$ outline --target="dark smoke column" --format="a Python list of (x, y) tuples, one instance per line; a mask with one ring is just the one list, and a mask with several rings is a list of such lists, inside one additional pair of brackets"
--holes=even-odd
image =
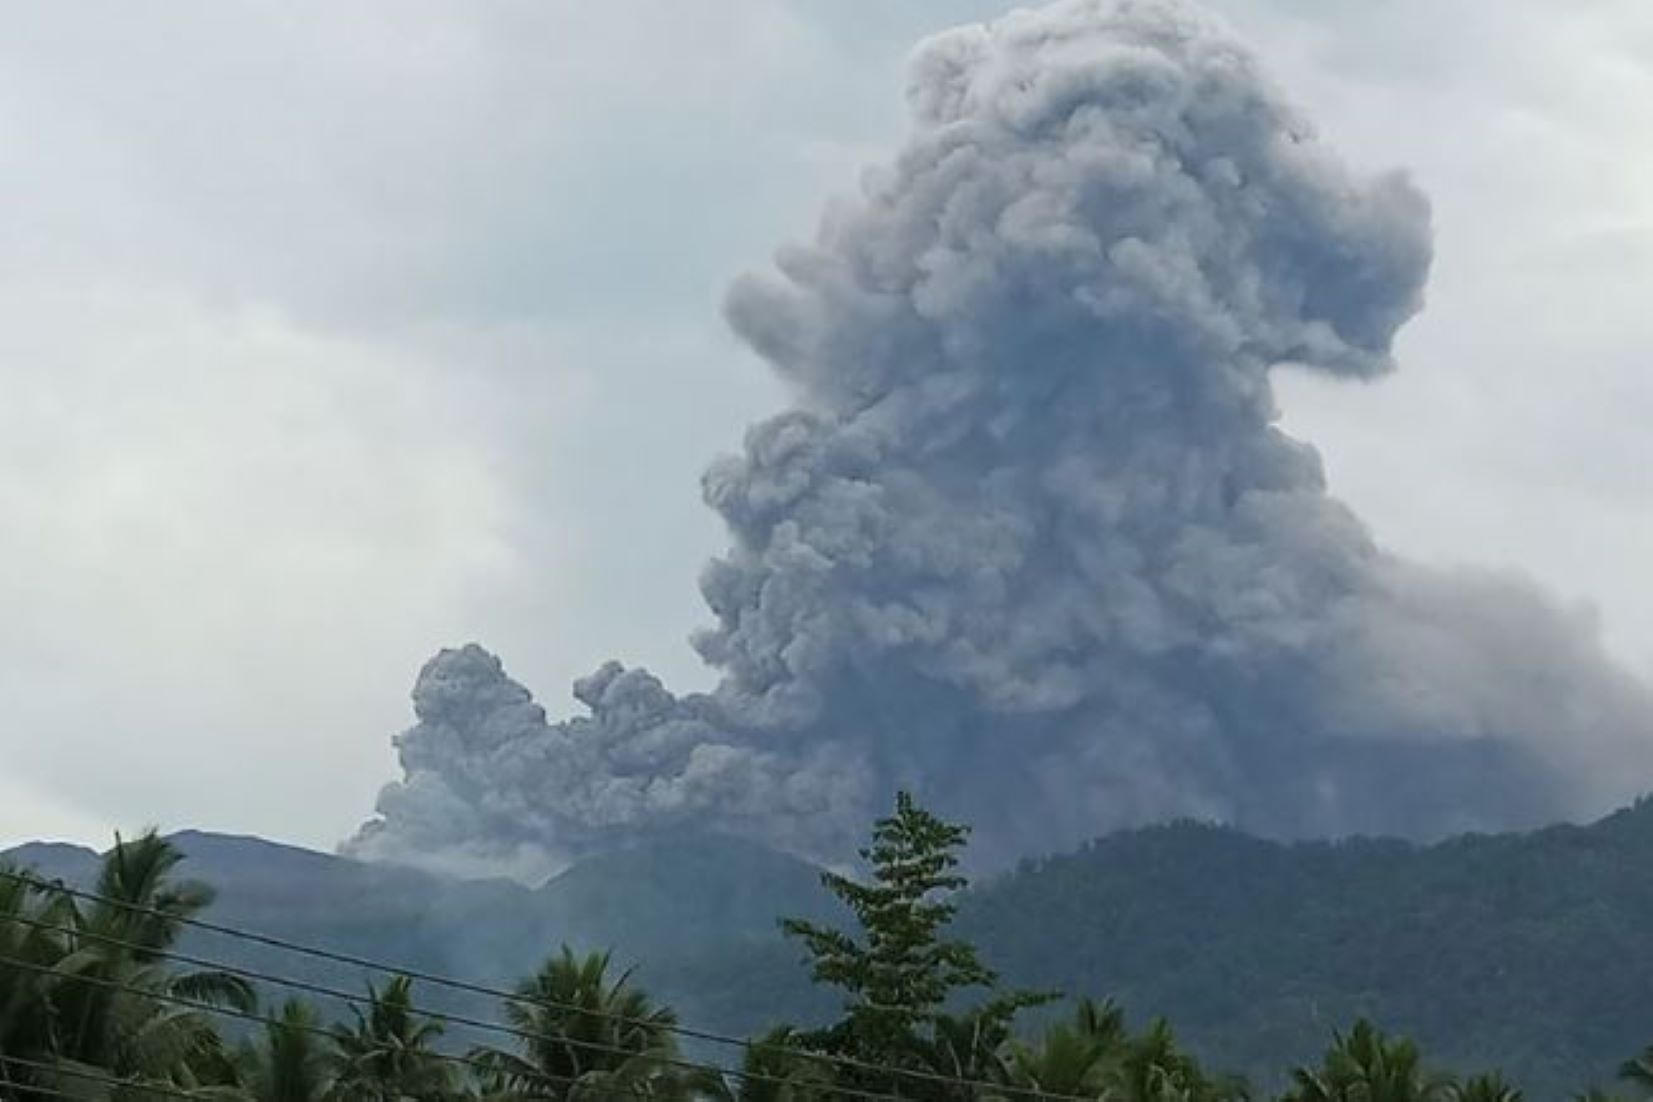
[(483, 650), (445, 651), (424, 668), (414, 695), (419, 724), (398, 740), (406, 778), (383, 791), (377, 818), (346, 846), (362, 856), (540, 871), (633, 836), (686, 827), (730, 830), (834, 860), (898, 785), (976, 826), (976, 856), (989, 863), (1062, 847), (1125, 824), (1189, 815), (1289, 836), (1381, 831), (1423, 836), (1587, 814), (1637, 790), (1653, 766), (1653, 716), (1643, 690), (1605, 660), (1591, 626), (1520, 582), (1486, 573), (1431, 570), (1388, 556), (1326, 488), (1317, 454), (1279, 432), (1269, 373), (1279, 363), (1360, 379), (1390, 371), (1393, 334), (1419, 306), (1430, 253), (1427, 203), (1402, 177), (1354, 178), (1326, 153), (1222, 26), (1181, 4), (1074, 0), (932, 38), (916, 51), (909, 94), (914, 133), (895, 159), (827, 217), (814, 244), (782, 252), (776, 273), (740, 281), (727, 298), (730, 323), (794, 389), (794, 406), (749, 431), (743, 455), (713, 465), (704, 492), (730, 529), (731, 550), (708, 566), (701, 586), (716, 621), (694, 643), (723, 679), (714, 693), (677, 699), (648, 673), (611, 664), (575, 686), (590, 715), (554, 724)]

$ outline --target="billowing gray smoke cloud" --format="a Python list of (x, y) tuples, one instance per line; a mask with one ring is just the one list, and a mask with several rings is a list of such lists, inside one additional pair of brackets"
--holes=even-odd
[(1589, 624), (1515, 579), (1427, 569), (1384, 553), (1353, 514), (1327, 494), (1317, 454), (1278, 431), (1269, 370), (1282, 362), (1361, 380), (1388, 372), (1393, 333), (1419, 306), (1431, 249), (1426, 201), (1401, 177), (1354, 178), (1326, 153), (1223, 27), (1177, 4), (1072, 0), (924, 42), (912, 66), (913, 135), (892, 164), (868, 175), (860, 196), (831, 210), (814, 245), (783, 252), (777, 274), (737, 282), (726, 305), (731, 324), (795, 389), (795, 406), (750, 430), (743, 452), (707, 472), (704, 496), (728, 523), (733, 548), (706, 569), (701, 588), (717, 622), (694, 642), (722, 679), (713, 693), (676, 698), (647, 672), (609, 664), (574, 687), (590, 714), (555, 724), (477, 647), (443, 652), (424, 668), (414, 694), (419, 723), (398, 740), (406, 779), (388, 787), (351, 851), (387, 859), (488, 864), (530, 875), (630, 835), (694, 826), (746, 833), (817, 857), (840, 858), (898, 785), (975, 825), (977, 854), (987, 864), (1068, 845), (1126, 823), (1190, 815), (1289, 836), (1375, 831), (1428, 835), (1587, 814), (1633, 792), (1653, 771), (1653, 711), (1643, 690), (1609, 665)]

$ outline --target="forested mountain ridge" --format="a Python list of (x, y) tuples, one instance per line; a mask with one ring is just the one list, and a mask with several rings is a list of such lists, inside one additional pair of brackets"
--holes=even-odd
[[(1427, 846), (1381, 840), (1281, 844), (1206, 825), (1176, 824), (1111, 835), (1074, 853), (1031, 862), (966, 894), (957, 926), (1011, 983), (1118, 999), (1135, 1020), (1164, 1014), (1210, 1065), (1251, 1074), (1259, 1081), (1322, 1048), (1330, 1031), (1364, 1015), (1416, 1039), (1447, 1066), (1502, 1067), (1539, 1097), (1558, 1097), (1588, 1083), (1609, 1081), (1622, 1057), (1653, 1039), (1653, 884), (1653, 805), (1642, 803), (1587, 826), (1560, 826), (1523, 834), (1466, 836)], [(774, 926), (781, 914), (831, 920), (838, 914), (809, 865), (748, 843), (707, 835), (667, 840), (590, 859), (536, 890), (505, 882), (452, 880), (244, 839), (188, 833), (174, 838), (188, 858), (180, 871), (214, 883), (221, 893), (207, 918), (412, 967), (501, 983), (566, 940), (581, 948), (610, 948), (693, 1024), (740, 1033), (775, 1018), (817, 1019), (833, 1009)], [(236, 963), (357, 985), (336, 968), (208, 935), (195, 935), (189, 949)], [(70, 847), (28, 847), (8, 855), (49, 875), (80, 881), (94, 867), (97, 855)]]
[(1211, 826), (1180, 824), (1109, 836), (1073, 854), (1031, 863), (968, 898), (959, 924), (1007, 975), (1018, 982), (1114, 995), (1132, 1011), (1166, 1015), (1212, 1063), (1258, 1075), (1314, 1053), (1329, 1030), (1362, 1014), (1413, 1037), (1438, 1059), (1456, 1066), (1499, 1066), (1543, 1096), (1610, 1079), (1623, 1052), (1653, 1037), (1653, 884), (1653, 806), (1644, 802), (1588, 826), (1557, 826), (1525, 834), (1469, 835), (1428, 846), (1370, 839), (1282, 845)]

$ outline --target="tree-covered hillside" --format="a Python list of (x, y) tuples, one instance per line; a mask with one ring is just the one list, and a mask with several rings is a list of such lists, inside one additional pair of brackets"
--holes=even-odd
[(1219, 1064), (1258, 1075), (1311, 1055), (1330, 1026), (1364, 1015), (1404, 1032), (1451, 1065), (1498, 1065), (1541, 1093), (1555, 1096), (1582, 1083), (1610, 1079), (1624, 1053), (1653, 1035), (1653, 855), (1653, 805), (1643, 804), (1586, 827), (1560, 826), (1520, 835), (1467, 836), (1424, 848), (1385, 840), (1279, 845), (1210, 826), (1176, 825), (1111, 836), (1072, 854), (1028, 865), (973, 894), (960, 923), (1004, 972), (1018, 982), (1113, 994), (1131, 1010), (1169, 1016), (1202, 1054)]
[[(821, 922), (794, 913), (780, 922), (816, 990), (835, 1004), (811, 1023), (771, 1006), (761, 975), (730, 958), (722, 983), (743, 990), (748, 1011), (770, 1014), (758, 1028), (716, 1036), (692, 1027), (607, 951), (580, 952), (564, 942), (506, 988), (470, 990), (493, 1001), (489, 1009), (459, 1016), (422, 999), (426, 988), (453, 988), (453, 981), (369, 962), (355, 992), (308, 985), (295, 997), (290, 970), (259, 975), (178, 952), (190, 930), (256, 941), (256, 935), (201, 921), (217, 896), (211, 884), (177, 875), (187, 858), (179, 845), (150, 833), (117, 845), (90, 869), (71, 851), (34, 849), (23, 855), (77, 870), (78, 887), (0, 864), (0, 1099), (73, 1098), (141, 1102), (178, 1098), (222, 1102), (813, 1102), (855, 1098), (948, 1102), (1083, 1102), (1524, 1102), (1521, 1088), (1500, 1070), (1453, 1068), (1364, 1018), (1332, 1033), (1323, 1053), (1252, 1080), (1217, 1069), (1185, 1045), (1163, 1018), (1135, 1022), (1117, 1003), (1074, 990), (1069, 1008), (1032, 1021), (1028, 1011), (1052, 1008), (1061, 995), (1008, 985), (955, 924), (966, 880), (957, 870), (967, 828), (941, 820), (901, 793), (892, 814), (875, 822), (859, 873), (822, 873), (817, 881), (840, 911)], [(642, 850), (623, 857), (642, 888), (633, 900), (697, 873), (703, 885), (736, 868), (794, 878), (784, 858), (703, 838), (704, 852)], [(267, 842), (188, 838), (208, 852), (263, 854), (268, 872), (331, 880), (350, 872), (312, 854), (269, 852)], [(1653, 1094), (1653, 1046), (1622, 1063), (1616, 1077), (1640, 1095)], [(597, 878), (585, 891), (625, 903), (619, 882)], [(647, 918), (639, 928), (670, 953), (671, 941)], [(1172, 829), (1146, 836), (1196, 838), (1198, 833)], [(665, 895), (666, 919), (680, 908)]]
[[(1181, 824), (1113, 835), (1071, 854), (1031, 863), (965, 894), (957, 926), (1010, 983), (1117, 999), (1134, 1018), (1166, 1015), (1204, 1060), (1263, 1081), (1320, 1050), (1330, 1030), (1363, 1015), (1414, 1037), (1438, 1060), (1459, 1067), (1501, 1067), (1541, 1097), (1561, 1097), (1586, 1083), (1609, 1081), (1623, 1057), (1653, 1038), (1653, 883), (1653, 805), (1643, 804), (1593, 824), (1515, 835), (1471, 836), (1423, 847), (1390, 841), (1278, 844), (1209, 825)], [(811, 866), (752, 844), (702, 835), (667, 840), (585, 861), (537, 890), (500, 882), (454, 881), (241, 839), (189, 834), (176, 837), (188, 873), (219, 886), (214, 919), (417, 968), (501, 982), (531, 970), (551, 945), (610, 950), (689, 1022), (744, 1035), (773, 1020), (823, 1022), (837, 1009), (832, 995), (810, 984), (796, 947), (782, 940), (776, 918), (831, 919), (835, 906)], [(195, 933), (183, 939), (192, 952), (357, 985), (360, 975)], [(97, 867), (91, 852), (53, 846), (13, 852), (52, 875), (83, 880)], [(427, 991), (427, 1001), (463, 1010), (456, 998)]]

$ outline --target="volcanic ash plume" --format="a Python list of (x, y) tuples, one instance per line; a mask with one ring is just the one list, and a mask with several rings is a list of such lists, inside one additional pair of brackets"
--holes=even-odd
[(976, 856), (987, 864), (1071, 845), (1123, 824), (1190, 815), (1284, 836), (1499, 828), (1594, 812), (1637, 788), (1653, 768), (1653, 711), (1643, 690), (1605, 660), (1591, 625), (1514, 579), (1425, 568), (1387, 555), (1326, 488), (1317, 454), (1278, 430), (1269, 370), (1280, 363), (1362, 380), (1388, 372), (1393, 333), (1419, 306), (1431, 248), (1426, 201), (1402, 177), (1355, 178), (1318, 144), (1222, 26), (1176, 4), (1073, 0), (925, 41), (911, 66), (912, 136), (891, 164), (868, 173), (860, 195), (831, 209), (813, 245), (783, 251), (776, 273), (738, 281), (726, 303), (733, 327), (795, 389), (795, 405), (749, 431), (742, 456), (717, 462), (705, 477), (705, 499), (726, 521), (733, 545), (701, 581), (715, 621), (694, 643), (722, 679), (711, 694), (676, 697), (648, 672), (611, 663), (574, 686), (589, 714), (553, 724), (492, 657), (474, 646), (441, 653), (422, 670), (414, 696), (419, 723), (398, 740), (405, 773), (349, 848), (371, 858), (493, 865), (530, 875), (628, 837), (689, 827), (739, 832), (819, 858), (840, 858), (898, 785), (976, 827)]

